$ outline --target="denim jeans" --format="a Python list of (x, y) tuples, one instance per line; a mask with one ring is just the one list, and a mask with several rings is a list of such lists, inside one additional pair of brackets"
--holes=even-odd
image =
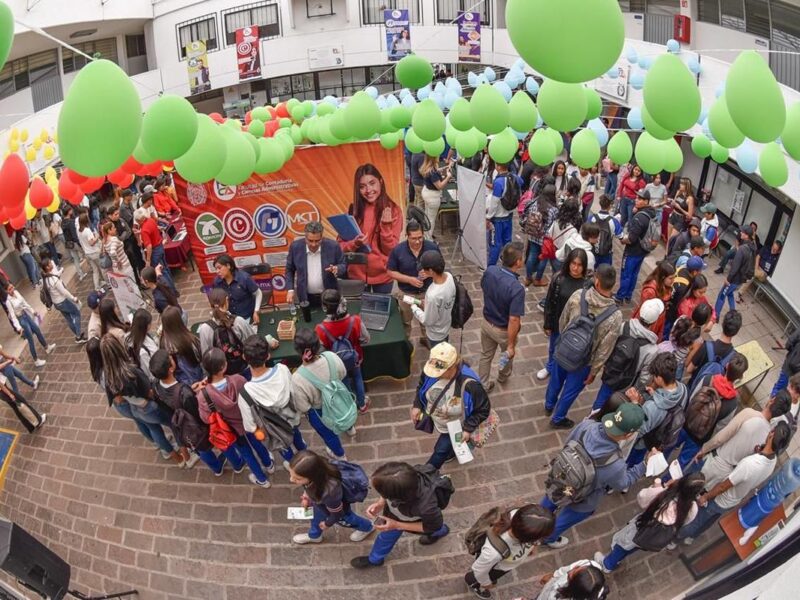
[(328, 448), (338, 457), (345, 457), (345, 452), (337, 435), (334, 433), (322, 422), (321, 415), (316, 409), (311, 408), (307, 414), (311, 426), (320, 436), (323, 440)]
[(365, 403), (365, 388), (361, 368), (360, 366), (355, 366), (349, 374), (345, 377), (344, 382), (348, 389), (355, 395), (357, 407), (362, 408)]
[(535, 279), (540, 280), (544, 273), (546, 267), (547, 261), (540, 261), (539, 256), (541, 252), (541, 246), (539, 243), (529, 240), (528, 242), (526, 262), (526, 274), (529, 280), (530, 279), (534, 278), (534, 274), (536, 275)]
[(729, 249), (725, 254), (721, 260), (719, 266), (720, 269), (724, 270), (731, 259), (733, 259), (736, 253), (736, 247), (734, 246)]
[[(267, 474), (263, 470), (259, 461), (261, 455), (257, 458), (246, 436), (251, 436), (253, 434), (247, 434), (244, 436), (239, 436), (235, 442), (227, 449), (222, 452), (228, 459), (235, 470), (239, 471), (246, 464), (259, 483), (263, 483), (268, 480)], [(253, 437), (257, 444), (259, 446), (269, 453), (264, 446)], [(269, 464), (273, 464), (270, 459)]]
[(716, 504), (715, 500), (711, 500), (705, 507), (701, 507), (695, 519), (680, 529), (678, 536), (679, 539), (692, 538), (697, 538), (715, 523), (725, 513), (730, 509), (723, 509)]
[[(680, 448), (680, 452), (677, 458), (683, 472), (684, 476), (700, 470), (702, 466), (702, 461), (699, 463), (692, 463), (692, 461), (701, 448), (696, 443), (688, 434), (685, 429), (682, 429), (674, 446), (663, 450), (664, 455), (668, 460), (675, 448)], [(662, 482), (666, 483), (671, 478), (668, 472), (661, 476)]]
[(487, 229), (487, 239), (488, 257), (487, 266), (495, 265), (500, 255), (502, 248), (508, 243), (512, 241), (512, 233), (513, 225), (511, 216), (503, 218), (494, 218), (490, 220), (494, 228), (493, 232)]
[(617, 185), (618, 181), (618, 172), (609, 172), (606, 177), (606, 180), (604, 190), (604, 194), (608, 196), (613, 199), (616, 194)]
[(634, 447), (629, 454), (626, 460), (627, 467), (633, 467), (641, 463), (649, 450), (650, 449), (645, 447), (639, 448), (635, 446)]
[(164, 427), (170, 428), (171, 424), (170, 419), (155, 401), (148, 401), (144, 407), (140, 407), (129, 405), (131, 410), (132, 418), (142, 423), (149, 430), (151, 438), (159, 447), (163, 451), (171, 454), (174, 450), (172, 443), (167, 439), (164, 431)]
[(47, 342), (38, 325), (35, 320), (26, 312), (23, 312), (22, 316), (18, 318), (18, 321), (23, 333), (23, 337), (26, 339), (31, 354), (34, 360), (38, 360), (34, 342), (34, 336), (37, 338), (41, 345), (45, 348), (47, 347)]
[(588, 512), (581, 512), (573, 510), (569, 505), (563, 507), (559, 509), (546, 495), (539, 504), (554, 513), (556, 517), (554, 530), (550, 536), (543, 541), (543, 543), (551, 543), (557, 541), (563, 532), (590, 517), (594, 511)]
[(450, 438), (449, 433), (441, 433), (435, 444), (432, 455), (428, 460), (427, 463), (433, 466), (439, 470), (446, 461), (455, 457), (455, 453)]
[(9, 385), (14, 392), (14, 393), (19, 394), (18, 385), (16, 379), (19, 378), (24, 383), (31, 387), (34, 387), (34, 382), (31, 380), (13, 364), (10, 364), (1, 370), (6, 377)]
[(99, 289), (103, 283), (103, 272), (99, 260), (99, 255), (92, 255), (86, 254), (86, 260), (92, 275), (93, 283), (95, 289)]
[(622, 300), (631, 301), (634, 292), (641, 267), (645, 257), (644, 255), (627, 255), (623, 257), (620, 278), (620, 284), (616, 296), (617, 300)]
[(293, 436), (292, 447), (290, 447), (280, 451), (283, 460), (289, 461), (293, 458), (295, 450), (298, 452), (307, 449), (307, 445), (298, 426), (293, 428)]
[(613, 395), (614, 391), (611, 387), (604, 383), (602, 383), (599, 389), (596, 397), (592, 407), (593, 410), (600, 410), (605, 404), (608, 399)]
[(556, 367), (556, 363), (554, 358), (554, 354), (557, 343), (561, 333), (553, 332), (549, 335), (548, 352), (548, 357), (545, 366), (549, 373), (552, 373)]
[(75, 335), (77, 338), (81, 333), (81, 314), (78, 306), (68, 299), (66, 299), (62, 302), (54, 305), (58, 311), (62, 313), (70, 329)]
[(48, 242), (44, 243), (44, 245), (50, 253), (52, 259), (56, 265), (56, 266), (60, 266), (61, 262), (60, 260), (61, 256), (58, 252), (55, 244), (52, 240)]
[(163, 245), (159, 244), (158, 246), (153, 246), (150, 259), (150, 266), (155, 267), (160, 264), (162, 265), (162, 276), (166, 281), (166, 282), (173, 290), (177, 290), (172, 276), (171, 271), (166, 261), (165, 251)]
[(82, 260), (79, 243), (74, 243), (72, 248), (67, 248), (67, 252), (70, 256), (75, 268), (77, 275), (82, 278), (85, 274), (81, 266), (81, 258)]
[[(381, 531), (376, 538), (369, 555), (369, 562), (376, 564), (381, 564), (391, 551), (404, 532), (403, 530), (397, 529), (392, 530)], [(443, 537), (449, 533), (449, 527), (444, 523), (441, 528), (430, 535), (433, 538), (439, 538)]]
[(623, 227), (632, 219), (634, 206), (634, 200), (622, 197), (620, 201), (619, 208), (621, 224)]
[(715, 304), (715, 310), (718, 322), (722, 323), (722, 310), (724, 307), (725, 300), (727, 299), (730, 310), (735, 310), (736, 306), (735, 301), (735, 292), (740, 286), (740, 284), (734, 284), (730, 283), (723, 286), (720, 291)]
[(638, 548), (627, 550), (618, 545), (614, 545), (608, 555), (606, 555), (603, 561), (603, 566), (608, 570), (612, 571), (628, 556), (638, 550)]
[(787, 388), (789, 379), (788, 375), (782, 370), (781, 371), (778, 378), (771, 392), (770, 397), (774, 397), (780, 391)]
[(554, 411), (551, 420), (554, 424), (559, 423), (565, 419), (572, 404), (585, 386), (585, 381), (590, 371), (590, 366), (586, 366), (575, 371), (569, 373), (554, 361), (554, 367), (551, 371), (545, 398), (545, 409)]
[[(352, 511), (350, 506), (347, 502), (343, 503), (344, 509), (343, 514), (337, 523), (363, 532), (371, 531), (372, 527), (372, 523), (365, 518), (358, 515)], [(317, 539), (321, 536), (323, 531), (320, 527), (320, 523), (328, 519), (329, 513), (323, 504), (314, 504), (313, 509), (313, 515), (308, 534), (310, 538)]]
[[(175, 450), (164, 435), (163, 430), (160, 425), (153, 425), (146, 423), (135, 416), (132, 411), (132, 406), (128, 403), (123, 401), (122, 403), (113, 403), (114, 409), (121, 415), (134, 421), (144, 438), (156, 445), (160, 450), (171, 453)], [(160, 437), (156, 438), (158, 434), (157, 431), (160, 431)]]
[(24, 264), (29, 279), (32, 285), (37, 285), (41, 279), (40, 271), (35, 259), (30, 252), (26, 252), (26, 253), (19, 255)]

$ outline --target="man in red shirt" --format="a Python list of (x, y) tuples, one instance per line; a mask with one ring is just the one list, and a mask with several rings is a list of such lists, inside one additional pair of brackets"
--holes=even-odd
[(134, 219), (139, 228), (138, 234), (141, 246), (145, 256), (145, 263), (151, 266), (155, 267), (160, 264), (163, 269), (162, 275), (173, 290), (177, 289), (171, 275), (170, 269), (166, 262), (163, 238), (155, 219), (149, 215), (147, 209), (143, 208), (139, 208), (134, 213)]
[(163, 218), (168, 218), (181, 215), (181, 211), (176, 202), (169, 193), (169, 187), (164, 179), (160, 177), (156, 181), (156, 191), (153, 196), (155, 207), (159, 216)]

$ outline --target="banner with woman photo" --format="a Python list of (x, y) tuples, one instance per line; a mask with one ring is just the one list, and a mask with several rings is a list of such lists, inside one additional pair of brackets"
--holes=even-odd
[(481, 59), (481, 25), (479, 12), (459, 12), (457, 20), (458, 42), (458, 58), (459, 62), (471, 62), (480, 63)]
[(397, 61), (411, 53), (410, 26), (409, 13), (408, 9), (388, 9), (384, 11), (384, 16), (386, 35), (386, 44), (388, 60), (393, 61)]

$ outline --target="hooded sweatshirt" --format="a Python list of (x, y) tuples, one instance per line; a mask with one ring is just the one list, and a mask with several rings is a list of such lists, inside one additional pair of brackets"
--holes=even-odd
[(757, 251), (755, 242), (749, 240), (740, 244), (733, 259), (728, 275), (727, 280), (732, 284), (741, 284), (748, 280), (750, 275), (754, 274), (754, 267)]
[(416, 466), (417, 476), (417, 490), (412, 499), (405, 502), (387, 499), (383, 515), (404, 522), (422, 522), (424, 534), (431, 534), (439, 530), (444, 523), (442, 511), (439, 507), (435, 491), (434, 477), (437, 472), (435, 468), (429, 465)]
[(207, 424), (211, 410), (205, 398), (204, 392), (207, 393), (217, 410), (223, 417), (226, 423), (240, 436), (245, 434), (242, 418), (238, 403), (238, 395), (246, 381), (240, 374), (227, 376), (220, 382), (206, 385), (201, 391), (197, 393), (198, 410), (202, 421)]
[(650, 220), (656, 218), (656, 212), (654, 208), (647, 206), (636, 211), (628, 224), (628, 233), (627, 238), (629, 243), (625, 245), (624, 256), (647, 256), (651, 251), (645, 250), (639, 241), (646, 235), (649, 226)]
[(719, 220), (716, 214), (709, 221), (704, 217), (701, 222), (701, 235), (707, 248), (710, 246), (714, 239), (719, 228)]
[(646, 447), (643, 438), (647, 433), (656, 429), (662, 422), (666, 416), (669, 410), (681, 403), (685, 404), (687, 397), (687, 393), (686, 386), (681, 382), (677, 382), (676, 387), (672, 390), (665, 388), (659, 388), (654, 391), (652, 396), (648, 397), (642, 406), (645, 416), (645, 420), (639, 430), (639, 435), (635, 447), (640, 449)]
[[(300, 425), (300, 413), (296, 411), (291, 401), (292, 383), (292, 375), (287, 366), (279, 363), (260, 376), (252, 377), (250, 381), (244, 384), (244, 389), (250, 396), (256, 404), (275, 414), (279, 415), (295, 428)], [(254, 432), (257, 426), (252, 414), (252, 410), (246, 400), (240, 395), (238, 401), (239, 408), (242, 415), (244, 429), (249, 432)]]
[[(657, 334), (646, 326), (637, 318), (633, 318), (628, 321), (629, 330), (632, 337), (648, 341), (646, 345), (640, 346), (637, 370), (639, 374), (638, 381), (643, 384), (649, 381), (649, 366), (653, 358), (658, 352), (658, 338)], [(623, 331), (621, 326), (620, 332)]]
[[(597, 375), (600, 371), (611, 354), (618, 338), (623, 318), (622, 314), (618, 309), (596, 327), (590, 359), (591, 375)], [(589, 313), (596, 316), (600, 315), (607, 307), (616, 306), (613, 298), (604, 296), (598, 292), (596, 288), (592, 287), (586, 291), (586, 300), (588, 305)], [(569, 323), (580, 316), (580, 302), (582, 290), (577, 290), (568, 300), (559, 320), (559, 331), (563, 332)]]
[(574, 230), (568, 234), (564, 243), (556, 252), (556, 259), (563, 263), (571, 251), (579, 248), (584, 250), (587, 255), (587, 273), (593, 272), (595, 267), (594, 247), (591, 243), (584, 239), (578, 230)]

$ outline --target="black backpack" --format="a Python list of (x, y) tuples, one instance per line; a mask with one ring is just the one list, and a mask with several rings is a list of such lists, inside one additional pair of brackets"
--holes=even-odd
[(675, 539), (678, 531), (676, 525), (666, 525), (654, 520), (644, 528), (637, 528), (637, 532), (634, 536), (633, 541), (636, 546), (644, 550), (654, 552), (659, 552)]
[(207, 445), (209, 437), (209, 426), (198, 420), (189, 412), (182, 407), (174, 409), (171, 421), (172, 428), (176, 435), (180, 444), (191, 449), (196, 449), (205, 443)]
[(55, 275), (49, 274), (44, 274), (42, 278), (42, 285), (40, 289), (40, 300), (44, 306), (48, 309), (52, 308), (54, 304), (52, 297), (48, 288), (47, 281), (50, 277), (55, 277)]
[(507, 211), (512, 211), (517, 209), (521, 196), (521, 191), (519, 183), (515, 175), (509, 173), (505, 175), (505, 182), (503, 194), (500, 199), (500, 203), (503, 209)]
[(618, 310), (617, 305), (611, 305), (596, 317), (589, 314), (589, 308), (586, 299), (587, 290), (582, 290), (580, 298), (580, 316), (569, 323), (560, 336), (555, 349), (554, 356), (557, 363), (568, 372), (573, 372), (589, 364), (596, 330), (599, 325)]
[(466, 288), (461, 281), (461, 276), (452, 275), (456, 291), (453, 306), (451, 312), (451, 328), (462, 329), (468, 320), (472, 315), (474, 311), (473, 304)]
[(659, 425), (644, 435), (643, 440), (647, 449), (653, 448), (664, 449), (673, 447), (676, 443), (680, 433), (686, 422), (686, 405), (688, 394), (684, 387), (683, 395), (679, 403), (669, 409)]
[(622, 391), (635, 383), (638, 373), (638, 367), (641, 348), (648, 344), (648, 340), (631, 336), (630, 331), (630, 321), (624, 324), (622, 333), (619, 337), (611, 354), (605, 365), (601, 381), (615, 391)]
[(227, 364), (226, 375), (239, 374), (245, 369), (247, 365), (243, 355), (243, 344), (232, 328), (225, 327), (217, 323), (213, 319), (206, 322), (213, 330), (213, 346), (220, 349), (225, 353)]
[(610, 214), (603, 218), (596, 213), (594, 215), (595, 221), (600, 228), (600, 234), (597, 242), (594, 247), (594, 252), (596, 256), (605, 256), (611, 253), (613, 248), (613, 239), (608, 224), (612, 218)]
[(451, 496), (455, 492), (455, 488), (449, 476), (440, 474), (436, 468), (428, 464), (423, 465), (417, 465), (413, 467), (417, 472), (429, 478), (432, 483), (437, 501), (438, 508), (441, 510), (445, 509), (449, 504)]

